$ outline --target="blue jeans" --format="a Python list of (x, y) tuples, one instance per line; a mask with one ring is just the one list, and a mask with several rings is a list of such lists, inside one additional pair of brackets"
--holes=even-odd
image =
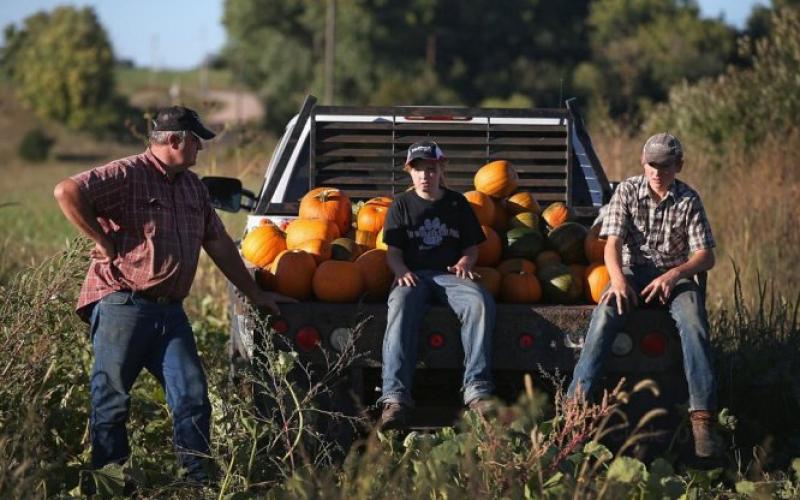
[(91, 319), (91, 332), (95, 359), (91, 377), (91, 407), (90, 423), (92, 447), (92, 466), (98, 469), (109, 463), (123, 463), (130, 453), (126, 427), (130, 406), (130, 389), (143, 367), (152, 373), (165, 390), (167, 402), (173, 416), (173, 444), (178, 453), (179, 464), (186, 470), (187, 478), (205, 479), (204, 458), (209, 452), (209, 433), (211, 409), (207, 394), (207, 384), (189, 321), (179, 303), (160, 305), (128, 292), (115, 292), (105, 297), (95, 305)]
[[(698, 285), (692, 279), (684, 279), (677, 282), (668, 302), (669, 311), (676, 324), (680, 336), (685, 373), (688, 385), (690, 411), (701, 410), (714, 410), (716, 406), (716, 391), (714, 374), (712, 369), (709, 330), (703, 295)], [(584, 394), (590, 397), (605, 360), (609, 353), (617, 332), (624, 331), (627, 313), (621, 315), (617, 312), (616, 301), (612, 299), (608, 304), (599, 304), (594, 310), (581, 355), (573, 373), (573, 379), (568, 391), (568, 396), (573, 396), (579, 384)], [(657, 268), (646, 266), (636, 266), (622, 269), (626, 278), (637, 294), (651, 281), (662, 273)], [(640, 304), (644, 299), (638, 296)]]
[(491, 340), (495, 319), (495, 305), (491, 296), (471, 280), (460, 278), (453, 274), (434, 271), (419, 271), (414, 273), (421, 279), (415, 287), (399, 286), (392, 290), (388, 300), (387, 328), (383, 343), (382, 364), (382, 395), (378, 402), (395, 402), (410, 406), (414, 404), (411, 395), (413, 376), (416, 367), (420, 327), (431, 301), (449, 304), (461, 322), (461, 339), (465, 355), (465, 370), (463, 380), (463, 399), (466, 404), (474, 399), (489, 396), (494, 388), (491, 375)]

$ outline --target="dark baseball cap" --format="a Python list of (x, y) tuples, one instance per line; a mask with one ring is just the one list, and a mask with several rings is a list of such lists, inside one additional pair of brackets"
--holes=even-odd
[(646, 142), (643, 149), (643, 161), (656, 167), (671, 167), (683, 160), (683, 149), (679, 140), (671, 134), (667, 133), (660, 133), (650, 137)]
[(417, 159), (421, 159), (433, 161), (442, 161), (446, 159), (440, 147), (435, 142), (429, 141), (425, 141), (421, 142), (417, 142), (411, 145), (408, 149), (406, 163), (406, 165)]
[(196, 111), (182, 106), (171, 106), (173, 107), (164, 108), (159, 111), (154, 122), (154, 131), (191, 131), (204, 140), (210, 140), (217, 135), (202, 124)]

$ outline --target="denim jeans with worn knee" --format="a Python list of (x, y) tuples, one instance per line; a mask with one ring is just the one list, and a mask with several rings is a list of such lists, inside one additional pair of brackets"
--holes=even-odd
[(489, 396), (494, 389), (491, 373), (491, 338), (495, 321), (495, 306), (493, 298), (474, 282), (449, 273), (434, 271), (417, 271), (417, 275), (420, 279), (417, 285), (412, 287), (396, 287), (391, 293), (388, 300), (387, 328), (383, 343), (382, 366), (382, 395), (378, 402), (396, 402), (413, 407), (411, 390), (417, 359), (420, 327), (431, 302), (446, 303), (454, 310), (461, 324), (461, 339), (465, 355), (465, 368), (462, 390), (465, 404), (475, 399)]
[(130, 407), (130, 389), (143, 367), (155, 376), (165, 390), (166, 399), (173, 418), (173, 442), (180, 464), (185, 470), (188, 477), (201, 479), (205, 477), (204, 458), (209, 452), (210, 405), (207, 394), (207, 381), (198, 355), (192, 329), (180, 303), (161, 305), (142, 298), (131, 292), (115, 292), (105, 297), (95, 305), (91, 319), (91, 330), (94, 355), (94, 364), (91, 376), (91, 407), (90, 423), (92, 447), (92, 467), (99, 468), (110, 463), (123, 463), (130, 454), (126, 425)]
[[(716, 391), (714, 374), (712, 366), (708, 324), (703, 295), (698, 285), (692, 279), (683, 279), (677, 283), (667, 304), (670, 314), (675, 321), (680, 337), (685, 373), (688, 385), (690, 410), (714, 410), (716, 406)], [(574, 396), (579, 384), (584, 395), (591, 396), (605, 360), (609, 353), (617, 332), (624, 330), (627, 313), (620, 315), (617, 310), (616, 303), (613, 299), (606, 304), (599, 304), (594, 310), (581, 355), (573, 373), (573, 379), (568, 391), (568, 396)], [(662, 272), (657, 269), (646, 265), (623, 269), (625, 276), (637, 294), (650, 282)], [(644, 300), (639, 296), (639, 301)]]

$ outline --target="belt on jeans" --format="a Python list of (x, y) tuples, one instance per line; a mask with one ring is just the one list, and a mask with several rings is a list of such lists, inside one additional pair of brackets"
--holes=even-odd
[(161, 305), (165, 305), (181, 303), (182, 300), (164, 296), (159, 296), (143, 291), (120, 290), (120, 292), (129, 293), (133, 297), (137, 297), (156, 304)]

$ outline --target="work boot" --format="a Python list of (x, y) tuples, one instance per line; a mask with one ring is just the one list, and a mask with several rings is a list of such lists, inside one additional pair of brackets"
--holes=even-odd
[(713, 416), (710, 411), (702, 410), (690, 412), (690, 417), (694, 441), (695, 455), (700, 458), (710, 458), (717, 455), (716, 445), (713, 433)]
[(406, 426), (407, 415), (408, 411), (406, 406), (396, 402), (385, 402), (383, 406), (381, 417), (379, 423), (379, 428), (384, 431), (391, 430), (397, 430), (404, 429)]
[(495, 405), (494, 401), (488, 398), (483, 397), (479, 397), (470, 401), (467, 405), (470, 410), (485, 418), (489, 416), (495, 409)]

